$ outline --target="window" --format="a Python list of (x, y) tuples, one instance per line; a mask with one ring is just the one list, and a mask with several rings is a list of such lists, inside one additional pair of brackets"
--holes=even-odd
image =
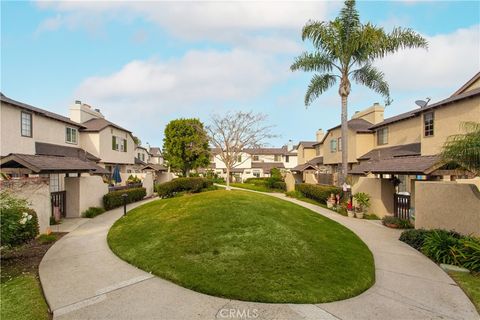
[(242, 157), (243, 156), (239, 155), (237, 157), (237, 163), (241, 163), (242, 161)]
[(330, 139), (330, 152), (332, 152), (332, 153), (337, 151), (337, 141), (336, 139), (332, 139), (331, 141)]
[(386, 127), (377, 130), (377, 145), (383, 145), (388, 144), (388, 127)]
[(112, 150), (114, 150), (123, 152), (127, 152), (127, 140), (123, 138), (114, 136), (112, 136)]
[(21, 135), (25, 137), (32, 137), (32, 115), (31, 113), (21, 112)]
[(78, 144), (77, 143), (78, 132), (76, 128), (66, 127), (66, 137), (65, 141), (68, 143), (74, 144)]
[(426, 137), (435, 135), (434, 134), (434, 112), (424, 113), (424, 136)]
[(257, 155), (253, 155), (253, 161), (259, 161), (259, 156)]
[(337, 144), (338, 146), (338, 151), (342, 151), (342, 138), (340, 137), (336, 140), (338, 140)]
[(137, 158), (141, 160), (141, 153), (138, 153), (137, 156)]
[(287, 154), (285, 157), (285, 162), (288, 163), (289, 163), (289, 157)]
[(281, 162), (281, 155), (274, 155), (274, 161), (277, 162)]
[(260, 170), (253, 170), (253, 176), (258, 177), (256, 178), (260, 177)]

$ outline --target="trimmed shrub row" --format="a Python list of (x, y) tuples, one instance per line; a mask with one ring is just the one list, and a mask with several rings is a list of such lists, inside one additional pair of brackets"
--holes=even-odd
[(82, 217), (83, 216), (87, 218), (92, 218), (105, 212), (105, 209), (100, 207), (90, 207), (82, 213)]
[(173, 180), (169, 182), (163, 183), (156, 186), (156, 190), (159, 197), (164, 198), (169, 198), (174, 196), (179, 192), (187, 192), (196, 193), (202, 191), (202, 189), (208, 188), (212, 186), (213, 182), (205, 178), (199, 177), (186, 177), (184, 178), (178, 178)]
[(111, 192), (103, 196), (103, 202), (105, 210), (110, 210), (117, 207), (122, 206), (124, 202), (122, 195), (127, 194), (128, 195), (126, 201), (128, 203), (130, 203), (142, 200), (146, 195), (146, 188), (132, 188), (130, 189), (120, 190)]
[(332, 193), (334, 194), (338, 194), (342, 191), (340, 188), (333, 186), (327, 186), (311, 184), (303, 183), (295, 186), (296, 190), (302, 193), (305, 197), (316, 200), (322, 203), (326, 202)]
[(417, 230), (408, 230), (403, 232), (399, 239), (420, 251), (435, 262), (440, 263), (452, 264), (463, 267), (475, 272), (480, 272), (480, 239), (475, 237), (468, 236), (464, 236), (454, 231), (440, 230), (442, 229), (428, 230), (419, 229)]

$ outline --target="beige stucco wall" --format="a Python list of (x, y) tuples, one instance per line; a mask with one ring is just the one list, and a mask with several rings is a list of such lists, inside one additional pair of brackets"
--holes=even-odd
[[(99, 146), (101, 162), (108, 163), (134, 164), (135, 148), (133, 139), (129, 133), (117, 129), (112, 127), (108, 127), (99, 132)], [(112, 149), (112, 135), (122, 138), (127, 139), (127, 152), (117, 151)]]
[(66, 209), (67, 217), (81, 217), (81, 214), (90, 207), (103, 207), (103, 196), (108, 193), (108, 185), (104, 183), (102, 178), (99, 176), (83, 176), (79, 177), (65, 177), (66, 205)]
[[(449, 136), (456, 134), (460, 134), (465, 132), (461, 129), (461, 123), (469, 121), (479, 121), (480, 117), (480, 97), (474, 97), (476, 98), (462, 100), (457, 103), (441, 107), (434, 110), (434, 135), (430, 137), (424, 137), (421, 132), (422, 155), (431, 155), (438, 154)], [(423, 124), (420, 130), (423, 131)]]
[(461, 184), (454, 182), (416, 182), (416, 194), (415, 223), (415, 228), (433, 229), (437, 228), (450, 230), (454, 230), (463, 234), (473, 234), (480, 237), (480, 193), (477, 187), (471, 184)]
[(388, 129), (388, 143), (383, 145), (377, 145), (377, 133), (375, 133), (374, 140), (374, 147), (377, 148), (390, 147), (400, 145), (413, 143), (417, 143), (421, 141), (422, 130), (422, 126), (421, 117), (418, 116), (416, 117), (392, 123), (386, 126)]
[(461, 92), (465, 92), (470, 91), (475, 89), (480, 88), (480, 79), (477, 79), (476, 81), (471, 84), (466, 88)]
[(128, 178), (131, 175), (140, 179), (141, 179), (142, 183), (142, 188), (143, 186), (146, 190), (146, 196), (149, 197), (153, 195), (154, 189), (154, 182), (153, 173), (151, 172), (146, 172), (142, 173), (122, 173), (120, 174), (122, 179), (122, 185), (125, 185)]
[(284, 180), (286, 184), (286, 190), (287, 192), (294, 191), (295, 189), (296, 180), (294, 176), (291, 172), (286, 172), (285, 175)]
[(2, 156), (12, 153), (35, 154), (35, 142), (41, 142), (73, 147), (78, 147), (80, 138), (78, 135), (76, 144), (65, 143), (66, 135), (66, 127), (74, 127), (66, 123), (45, 117), (32, 113), (32, 137), (21, 137), (21, 109), (11, 106), (7, 104), (1, 103), (0, 113), (1, 121), (1, 139), (0, 147)]
[(98, 132), (80, 132), (81, 140), (81, 145), (82, 149), (83, 149), (97, 157), (100, 157), (100, 136)]
[(353, 179), (352, 183), (355, 182), (352, 186), (352, 193), (362, 192), (367, 193), (370, 197), (370, 201), (371, 205), (367, 212), (375, 214), (380, 218), (386, 215), (393, 215), (393, 210), (394, 196), (395, 190), (393, 184), (389, 181), (385, 179), (381, 179), (372, 177), (362, 177)]
[(51, 212), (51, 202), (48, 179), (32, 178), (27, 179), (2, 181), (0, 188), (10, 190), (16, 197), (25, 199), (29, 202), (29, 206), (36, 212), (39, 224), (39, 233), (45, 233), (49, 227)]
[(303, 164), (307, 162), (317, 156), (316, 153), (316, 149), (314, 148), (304, 148), (303, 144), (298, 147), (297, 154), (297, 164)]
[(140, 157), (138, 156), (139, 152), (142, 156), (143, 154), (144, 159), (141, 159), (141, 160), (145, 162), (150, 163), (150, 156), (148, 152), (145, 149), (141, 148), (135, 148), (135, 152), (134, 155), (135, 157), (140, 159)]
[[(363, 133), (357, 133), (352, 130), (348, 130), (348, 162), (353, 163), (357, 162), (357, 158), (369, 151), (373, 148), (373, 134)], [(342, 152), (339, 148), (338, 140), (341, 136), (341, 129), (337, 128), (328, 132), (327, 136), (323, 144), (323, 149), (324, 164), (337, 164), (341, 163), (342, 159)], [(330, 152), (330, 141), (334, 138), (337, 142), (337, 152)]]

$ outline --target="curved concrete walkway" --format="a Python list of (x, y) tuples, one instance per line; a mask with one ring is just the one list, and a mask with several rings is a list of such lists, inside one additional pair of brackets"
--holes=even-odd
[[(251, 303), (214, 297), (189, 290), (135, 268), (114, 255), (107, 245), (106, 236), (111, 225), (122, 216), (123, 209), (119, 208), (92, 219), (64, 237), (51, 247), (40, 264), (39, 271), (44, 292), (55, 319), (189, 319), (323, 319), (382, 319), (480, 319), (473, 305), (452, 279), (435, 264), (414, 249), (397, 240), (400, 232), (384, 227), (376, 221), (360, 220), (344, 217), (323, 208), (286, 197), (281, 194), (271, 194), (276, 197), (299, 204), (340, 223), (355, 232), (369, 247), (375, 257), (376, 281), (374, 286), (359, 296), (338, 302), (312, 305)], [(127, 206), (131, 209), (147, 201)]]

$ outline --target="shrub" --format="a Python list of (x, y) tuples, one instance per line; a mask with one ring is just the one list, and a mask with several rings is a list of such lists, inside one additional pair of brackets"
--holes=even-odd
[(120, 190), (111, 192), (103, 196), (103, 202), (105, 210), (110, 210), (117, 207), (122, 206), (124, 202), (122, 195), (127, 193), (126, 203), (130, 203), (142, 200), (146, 195), (146, 188), (132, 188), (130, 189)]
[(37, 239), (37, 241), (41, 244), (48, 244), (56, 241), (57, 239), (57, 235), (53, 234), (41, 234)]
[(420, 251), (422, 247), (426, 236), (432, 232), (422, 229), (411, 229), (413, 230), (409, 230), (403, 231), (399, 239), (399, 240), (404, 242), (408, 244), (414, 248)]
[(105, 209), (100, 207), (90, 207), (82, 213), (82, 217), (83, 216), (87, 218), (92, 218), (105, 212)]
[(134, 184), (143, 182), (141, 180), (141, 179), (136, 176), (130, 175), (129, 176), (126, 182), (128, 183), (126, 184)]
[(362, 212), (369, 207), (370, 207), (370, 197), (367, 193), (361, 192), (359, 192), (355, 194), (354, 193), (353, 197), (359, 206), (360, 211), (362, 211)]
[(296, 190), (302, 193), (305, 197), (316, 200), (322, 203), (325, 203), (332, 193), (337, 194), (341, 192), (340, 188), (333, 186), (326, 186), (310, 184), (303, 183), (296, 185)]
[(39, 232), (38, 219), (35, 211), (28, 207), (28, 202), (24, 199), (17, 198), (11, 194), (7, 189), (0, 192), (0, 206), (1, 236), (1, 246), (10, 247), (25, 243), (35, 238)]
[(455, 255), (458, 251), (461, 245), (460, 240), (461, 236), (442, 230), (433, 230), (432, 232), (428, 233), (425, 237), (421, 250), (426, 256), (439, 263), (452, 264), (456, 264), (457, 261)]
[(455, 258), (457, 264), (477, 273), (480, 272), (480, 239), (471, 237), (465, 237), (460, 240), (460, 245), (455, 252)]
[(392, 226), (397, 228), (404, 229), (408, 229), (413, 228), (413, 226), (410, 221), (405, 219), (401, 219), (397, 217), (391, 216), (384, 216), (382, 219), (383, 226), (384, 225), (390, 227)]
[(296, 198), (302, 198), (303, 196), (303, 194), (297, 190), (293, 190), (295, 191), (290, 191), (285, 193), (287, 197)]
[(277, 181), (273, 183), (273, 189), (284, 190), (286, 190), (286, 183), (282, 181)]
[(270, 177), (275, 179), (278, 180), (282, 180), (282, 175), (280, 169), (276, 168), (272, 168), (270, 171)]
[(251, 178), (248, 178), (243, 182), (248, 184), (252, 184), (256, 185), (257, 183), (260, 184), (266, 184), (266, 183), (269, 178), (267, 177), (255, 177)]
[(212, 181), (205, 178), (198, 177), (178, 178), (168, 182), (157, 185), (157, 192), (160, 198), (169, 198), (174, 196), (179, 192), (187, 191), (188, 192), (194, 193), (202, 191), (204, 189), (211, 187), (213, 183)]

